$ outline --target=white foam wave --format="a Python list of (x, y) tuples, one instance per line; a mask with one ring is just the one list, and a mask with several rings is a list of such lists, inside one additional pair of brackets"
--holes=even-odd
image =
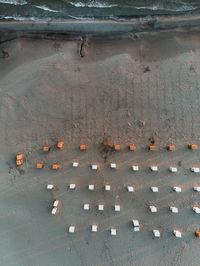
[(4, 4), (17, 5), (25, 5), (28, 3), (24, 0), (21, 1), (17, 0), (0, 0), (0, 3)]
[(76, 7), (85, 7), (86, 5), (84, 3), (80, 2), (75, 3), (71, 2), (70, 3), (70, 4)]
[(70, 15), (68, 15), (70, 18), (78, 20), (94, 20), (94, 18), (90, 17), (78, 17)]
[(14, 16), (4, 16), (6, 17), (1, 17), (1, 19), (12, 19), (18, 21), (30, 20), (32, 21), (39, 20), (35, 17), (30, 17), (26, 18), (28, 17)]
[(197, 9), (190, 5), (185, 5), (187, 4), (183, 5), (179, 7), (172, 8), (168, 7), (164, 7), (163, 5), (163, 7), (160, 5), (147, 6), (143, 6), (133, 7), (139, 10), (140, 9), (155, 10), (159, 10), (174, 11), (178, 11), (176, 12), (183, 11), (188, 11)]
[(43, 10), (51, 12), (55, 12), (56, 13), (61, 11), (51, 9), (43, 5), (44, 6), (36, 6), (35, 4), (35, 7)]
[(109, 8), (117, 6), (118, 5), (109, 5), (109, 4), (96, 1), (95, 1), (88, 3), (78, 2), (76, 3), (70, 2), (70, 4), (76, 7), (85, 7), (100, 8)]

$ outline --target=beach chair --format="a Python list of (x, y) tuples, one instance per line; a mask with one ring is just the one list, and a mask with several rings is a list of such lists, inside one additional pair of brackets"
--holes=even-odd
[(167, 145), (167, 150), (172, 151), (174, 151), (176, 149), (175, 145)]
[(59, 149), (63, 149), (64, 147), (64, 142), (60, 141), (58, 142), (57, 143), (57, 148)]
[(136, 146), (134, 144), (130, 144), (132, 145), (129, 145), (129, 150), (131, 151), (135, 151), (136, 150)]
[(50, 151), (50, 146), (46, 145), (47, 146), (43, 146), (43, 151), (47, 152)]
[(36, 167), (39, 169), (40, 169), (44, 168), (44, 164), (42, 163), (37, 163)]

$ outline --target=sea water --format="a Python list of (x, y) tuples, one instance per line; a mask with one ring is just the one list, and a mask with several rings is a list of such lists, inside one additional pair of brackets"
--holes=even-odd
[(45, 19), (49, 20), (56, 19), (120, 19), (129, 19), (133, 17), (163, 15), (183, 14), (187, 13), (190, 14), (199, 13), (200, 9), (200, 0), (187, 0), (183, 1), (175, 0), (0, 0), (0, 19), (29, 20)]

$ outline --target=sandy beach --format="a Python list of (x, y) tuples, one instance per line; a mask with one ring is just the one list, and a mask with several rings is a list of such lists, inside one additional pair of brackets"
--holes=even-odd
[[(195, 230), (199, 230), (199, 217), (191, 208), (199, 204), (199, 193), (193, 191), (193, 186), (200, 185), (199, 174), (190, 173), (190, 167), (200, 167), (200, 150), (192, 151), (187, 148), (188, 143), (194, 143), (200, 146), (199, 114), (200, 110), (200, 70), (199, 29), (189, 30), (178, 29), (172, 32), (142, 32), (138, 34), (129, 34), (119, 37), (107, 38), (88, 36), (84, 49), (84, 58), (79, 55), (80, 40), (47, 40), (28, 38), (20, 38), (2, 43), (0, 49), (4, 51), (0, 59), (0, 140), (1, 144), (0, 157), (0, 265), (74, 265), (132, 265), (136, 266), (163, 265), (199, 265), (199, 241), (194, 234)], [(105, 162), (99, 149), (106, 138), (113, 144), (121, 144), (121, 150), (110, 154)], [(15, 164), (16, 153), (23, 153), (25, 160), (23, 167), (17, 168)], [(52, 202), (57, 198), (62, 203), (56, 216), (51, 214)], [(132, 219), (138, 219), (141, 225), (140, 232), (133, 232)], [(158, 150), (150, 152), (147, 148), (153, 138)], [(182, 231), (182, 239), (175, 238), (171, 232), (175, 229)], [(152, 229), (160, 229), (161, 237), (157, 239), (153, 238)], [(61, 169), (54, 171), (50, 167), (53, 162), (61, 163)], [(64, 141), (65, 145), (62, 151), (55, 148), (57, 141)], [(172, 152), (166, 150), (167, 144), (176, 144), (176, 150)], [(46, 144), (51, 145), (51, 151), (45, 154), (41, 148)], [(177, 206), (180, 213), (174, 214), (168, 210), (170, 206)], [(148, 208), (152, 204), (158, 207), (158, 213), (151, 213)], [(69, 225), (75, 225), (77, 229), (74, 234), (68, 234)], [(98, 224), (98, 233), (91, 233), (91, 224)], [(133, 142), (136, 146), (136, 152), (129, 151), (127, 146)], [(57, 189), (47, 192), (46, 185), (53, 183)], [(99, 170), (93, 172), (90, 168), (90, 164), (99, 164)], [(127, 193), (127, 184), (135, 187), (135, 193)], [(87, 151), (80, 152), (79, 144), (89, 145)], [(140, 170), (136, 173), (130, 169), (133, 164), (138, 164)], [(89, 203), (92, 208), (88, 211), (83, 211), (83, 203)], [(44, 169), (36, 169), (36, 162), (44, 162)], [(178, 171), (175, 175), (167, 169), (172, 166), (177, 167)], [(69, 191), (69, 183), (76, 183), (76, 191)], [(117, 236), (111, 236), (109, 230), (113, 227), (117, 229)], [(119, 204), (122, 210), (118, 213), (113, 210), (114, 204)], [(173, 186), (181, 186), (182, 193), (173, 192)], [(148, 168), (155, 164), (160, 170), (155, 173)], [(87, 191), (88, 184), (95, 184), (95, 191)], [(152, 193), (150, 186), (158, 186), (159, 193)], [(100, 203), (105, 205), (105, 210), (101, 212), (96, 209)], [(109, 166), (114, 161), (118, 168), (112, 171)], [(106, 184), (111, 184), (111, 191), (103, 191)], [(79, 162), (79, 166), (76, 170), (72, 166), (73, 161)]]

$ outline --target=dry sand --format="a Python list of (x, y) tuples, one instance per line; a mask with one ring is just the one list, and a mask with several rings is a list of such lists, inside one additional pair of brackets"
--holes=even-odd
[[(85, 57), (81, 58), (78, 53), (79, 42), (73, 41), (59, 41), (22, 39), (3, 44), (2, 48), (9, 53), (9, 58), (0, 59), (0, 172), (0, 265), (7, 265), (124, 265), (199, 265), (199, 240), (195, 238), (194, 231), (199, 228), (199, 217), (190, 208), (199, 201), (199, 194), (192, 191), (193, 185), (200, 185), (199, 175), (191, 174), (188, 168), (195, 165), (200, 165), (199, 159), (200, 151), (190, 152), (186, 145), (191, 142), (200, 145), (200, 83), (200, 67), (199, 32), (178, 32), (171, 33), (140, 34), (136, 40), (131, 36), (117, 40), (94, 38), (89, 39)], [(109, 156), (106, 164), (98, 150), (100, 144), (107, 136), (114, 143), (122, 144), (122, 150)], [(53, 147), (59, 139), (66, 143), (63, 152), (53, 149), (45, 154), (41, 151), (43, 144), (49, 144)], [(19, 151), (25, 155), (25, 163), (20, 172), (15, 166), (15, 156)], [(51, 206), (54, 199), (60, 199), (62, 206), (58, 215), (51, 215)], [(140, 233), (134, 232), (130, 220), (134, 218), (139, 219), (142, 226)], [(150, 137), (154, 137), (158, 150), (150, 153), (147, 148)], [(56, 172), (48, 167), (54, 162), (60, 162), (63, 168)], [(177, 240), (172, 234), (172, 229), (180, 229), (184, 236)], [(99, 172), (92, 172), (88, 165), (92, 163), (97, 163), (101, 166)], [(176, 152), (165, 151), (165, 145), (173, 143), (177, 146)], [(158, 207), (158, 213), (153, 214), (148, 211), (148, 207), (151, 202)], [(45, 190), (48, 183), (54, 183), (59, 189), (52, 192)], [(136, 193), (127, 193), (125, 187), (128, 183), (136, 187)], [(97, 234), (90, 233), (90, 225), (96, 222), (99, 226)], [(70, 235), (67, 231), (70, 224), (76, 224), (78, 231)], [(182, 186), (183, 193), (174, 193), (171, 189), (174, 184)], [(160, 229), (161, 239), (153, 239), (152, 229)], [(129, 167), (136, 162), (140, 167), (139, 173), (133, 173)], [(128, 151), (127, 146), (134, 141), (137, 147), (136, 153)], [(179, 213), (172, 215), (168, 208), (171, 204), (179, 208)], [(149, 169), (150, 164), (158, 164), (159, 172), (153, 174)], [(170, 166), (178, 166), (178, 174), (172, 174), (166, 170)], [(105, 203), (105, 211), (99, 214), (96, 207), (98, 203)], [(80, 152), (77, 147), (81, 144), (88, 144), (88, 152)], [(117, 237), (111, 237), (108, 230), (113, 226), (117, 228)], [(77, 184), (77, 191), (68, 191), (67, 186), (72, 182)], [(87, 202), (91, 204), (91, 211), (83, 212), (82, 205)], [(115, 213), (112, 206), (116, 203), (121, 204), (121, 213)], [(96, 192), (87, 191), (87, 186), (90, 182), (96, 185)], [(119, 168), (113, 172), (109, 167), (109, 162), (116, 162)], [(36, 169), (36, 163), (41, 161), (45, 163), (45, 169)], [(70, 164), (75, 160), (80, 163), (80, 167), (74, 170)], [(111, 192), (105, 192), (102, 188), (108, 182), (111, 186)], [(149, 188), (154, 185), (159, 187), (159, 193), (152, 193)]]

